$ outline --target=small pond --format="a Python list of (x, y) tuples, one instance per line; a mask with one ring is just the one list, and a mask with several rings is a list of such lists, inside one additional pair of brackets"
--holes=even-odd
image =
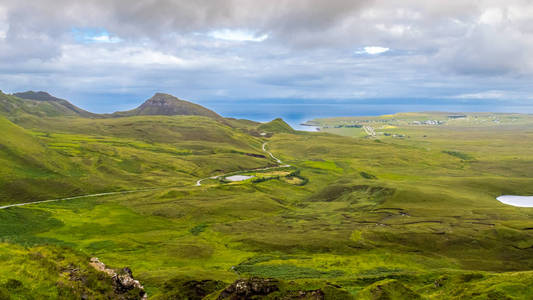
[(503, 195), (496, 198), (496, 199), (502, 203), (509, 205), (511, 205), (517, 207), (533, 207), (533, 196), (525, 196), (507, 195)]
[(255, 176), (238, 175), (235, 175), (231, 176), (225, 177), (226, 180), (234, 182), (242, 181), (255, 177)]

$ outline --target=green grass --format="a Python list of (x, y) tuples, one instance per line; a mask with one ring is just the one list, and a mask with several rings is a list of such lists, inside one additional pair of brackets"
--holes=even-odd
[(88, 257), (70, 248), (53, 246), (42, 246), (26, 248), (6, 243), (0, 243), (0, 261), (3, 265), (0, 269), (0, 298), (5, 299), (79, 299), (84, 296), (90, 298), (99, 298), (104, 299), (114, 296), (110, 279), (102, 273), (96, 271), (88, 265)]
[(260, 125), (257, 128), (259, 131), (267, 133), (295, 133), (294, 129), (291, 128), (285, 121), (280, 118), (271, 121)]
[(240, 274), (252, 276), (257, 276), (267, 278), (293, 279), (312, 278), (333, 278), (342, 276), (344, 272), (340, 270), (322, 271), (307, 267), (301, 267), (289, 264), (263, 264), (259, 265), (239, 265), (234, 270)]
[[(94, 256), (113, 266), (128, 266), (147, 288), (149, 295), (162, 298), (187, 291), (188, 282), (206, 280), (205, 289), (214, 293), (237, 278), (251, 276), (272, 277), (282, 280), (283, 292), (339, 286), (356, 298), (369, 299), (386, 296), (392, 299), (411, 299), (418, 295), (432, 299), (505, 298), (527, 299), (531, 292), (533, 257), (533, 209), (505, 206), (494, 198), (502, 194), (533, 194), (533, 164), (529, 149), (533, 148), (533, 135), (526, 117), (497, 116), (510, 124), (488, 125), (478, 119), (458, 120), (443, 126), (415, 126), (409, 123), (415, 120), (447, 119), (447, 115), (407, 114), (373, 120), (376, 131), (403, 134), (405, 138), (380, 135), (378, 141), (372, 138), (339, 136), (326, 133), (305, 133), (275, 132), (268, 140), (268, 149), (292, 168), (258, 171), (248, 170), (274, 164), (260, 149), (266, 139), (248, 133), (262, 125), (233, 120), (234, 127), (204, 117), (132, 117), (116, 119), (72, 119), (67, 126), (62, 118), (20, 119), (19, 126), (3, 118), (0, 124), (8, 133), (1, 143), (3, 203), (56, 196), (144, 187), (162, 187), (156, 190), (94, 198), (85, 198), (0, 210), (0, 251), (6, 271), (0, 271), (0, 283), (17, 290), (14, 278), (23, 283), (24, 290), (15, 295), (26, 295), (32, 291), (51, 297), (58, 294), (53, 268), (36, 278), (19, 270), (21, 265), (35, 267), (27, 253), (39, 249), (43, 252), (54, 251), (82, 265), (87, 257)], [(221, 184), (214, 180), (199, 187), (193, 185), (197, 179), (231, 172), (269, 178), (260, 182), (246, 181), (235, 184)], [(292, 176), (306, 181), (303, 185), (289, 181)]]
[(24, 129), (5, 119), (0, 119), (0, 128), (7, 133), (0, 140), (0, 161), (4, 163), (0, 169), (0, 203), (26, 202), (110, 191), (127, 190), (149, 187), (177, 186), (192, 185), (199, 178), (240, 170), (264, 167), (271, 164), (270, 160), (263, 156), (260, 140), (232, 129), (226, 125), (205, 117), (168, 117), (158, 116), (111, 119), (73, 119), (53, 118), (34, 128)]
[(444, 150), (443, 153), (448, 154), (452, 156), (456, 157), (463, 160), (471, 160), (473, 159), (472, 156), (468, 155), (468, 154), (456, 151), (454, 151)]

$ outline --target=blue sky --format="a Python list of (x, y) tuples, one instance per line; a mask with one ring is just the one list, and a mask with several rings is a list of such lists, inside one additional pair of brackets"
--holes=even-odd
[(533, 17), (533, 2), (515, 0), (505, 1), (477, 0), (424, 1), (264, 0), (187, 1), (181, 0), (137, 1), (133, 4), (127, 0), (102, 1), (40, 0), (30, 7), (20, 1), (4, 0), (0, 2), (0, 89), (6, 92), (29, 90), (45, 90), (95, 112), (107, 112), (134, 107), (157, 91), (171, 93), (181, 98), (200, 101), (287, 101), (347, 101), (373, 103), (388, 101), (392, 104), (484, 104), (498, 106), (533, 105)]

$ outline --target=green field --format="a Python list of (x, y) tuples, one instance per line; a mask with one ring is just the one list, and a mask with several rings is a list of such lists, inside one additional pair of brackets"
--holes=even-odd
[[(189, 282), (205, 281), (206, 299), (216, 299), (221, 290), (239, 278), (257, 277), (278, 279), (278, 290), (266, 297), (273, 299), (320, 289), (326, 299), (529, 299), (533, 294), (533, 208), (508, 207), (494, 199), (501, 194), (533, 195), (533, 116), (523, 115), (472, 114), (455, 120), (443, 113), (423, 113), (376, 117), (313, 120), (322, 127), (321, 133), (294, 132), (278, 119), (267, 125), (243, 120), (211, 118), (204, 116), (138, 116), (115, 118), (88, 118), (81, 116), (36, 115), (26, 111), (0, 117), (0, 205), (124, 190), (129, 193), (34, 204), (0, 210), (0, 299), (78, 298), (83, 294), (95, 299), (109, 297), (109, 283), (87, 265), (90, 257), (97, 257), (111, 267), (129, 266), (152, 299), (199, 299)], [(256, 176), (252, 179), (233, 183), (213, 179), (196, 186), (199, 179), (230, 173)], [(267, 141), (268, 150), (290, 167), (265, 170), (253, 170), (278, 165), (261, 147)], [(346, 127), (347, 123), (373, 127), (377, 135), (369, 137), (360, 127)], [(86, 280), (72, 280), (69, 269), (79, 269)], [(422, 124), (430, 119), (443, 122), (437, 125)]]

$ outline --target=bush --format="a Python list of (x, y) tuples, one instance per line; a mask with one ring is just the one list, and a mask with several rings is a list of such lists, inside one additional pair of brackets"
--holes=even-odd
[(377, 177), (369, 173), (363, 171), (361, 172), (360, 173), (360, 174), (363, 178), (368, 179), (377, 179)]
[(18, 280), (14, 279), (8, 279), (6, 283), (3, 286), (8, 290), (16, 290), (23, 287), (23, 283)]
[(473, 157), (467, 154), (460, 152), (456, 151), (452, 151), (446, 150), (441, 152), (458, 158), (464, 160), (472, 160), (473, 158)]
[(205, 229), (209, 226), (206, 224), (200, 224), (194, 227), (189, 230), (191, 233), (192, 234), (196, 236), (205, 231)]

